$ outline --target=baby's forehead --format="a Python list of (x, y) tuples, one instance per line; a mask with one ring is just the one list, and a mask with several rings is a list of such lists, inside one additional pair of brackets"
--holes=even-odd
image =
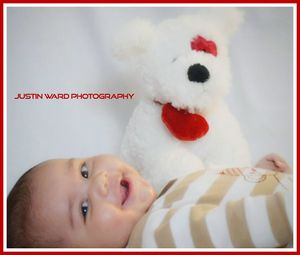
[(42, 162), (35, 166), (33, 170), (33, 178), (37, 179), (41, 177), (43, 178), (46, 176), (56, 175), (57, 174), (62, 171), (67, 171), (67, 170), (69, 167), (69, 159), (51, 159)]
[(71, 160), (72, 159), (62, 158), (59, 158), (55, 159), (49, 159), (42, 162), (36, 166), (37, 168), (58, 167), (62, 166), (67, 163), (67, 162)]
[(55, 232), (57, 234), (55, 229), (66, 225), (68, 218), (68, 196), (70, 189), (72, 186), (72, 180), (69, 175), (68, 170), (68, 160), (62, 159), (57, 160), (49, 160), (42, 163), (35, 169), (32, 178), (32, 201), (31, 205), (32, 217), (34, 217), (37, 227), (41, 227), (47, 229), (51, 232)]
[(72, 176), (70, 175), (69, 166), (68, 160), (62, 159), (49, 160), (42, 163), (37, 166), (32, 175), (32, 183), (31, 187), (32, 193), (33, 206), (42, 211), (46, 208), (57, 205), (62, 206), (63, 201), (62, 201), (69, 190), (69, 188), (72, 184)]
[[(34, 185), (32, 186), (37, 186), (40, 188), (51, 188), (47, 185), (51, 183), (53, 185), (59, 181), (60, 179), (65, 180), (63, 179), (68, 180), (68, 175), (70, 175), (70, 160), (66, 159), (52, 159), (43, 162), (37, 165), (34, 170), (32, 174), (32, 177)], [(39, 185), (37, 185), (38, 183), (43, 184), (43, 186)]]

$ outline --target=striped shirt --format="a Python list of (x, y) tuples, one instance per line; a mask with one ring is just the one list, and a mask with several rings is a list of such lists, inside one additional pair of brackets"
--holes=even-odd
[(292, 175), (256, 168), (232, 168), (219, 171), (201, 171), (195, 172), (175, 181), (167, 191), (155, 201), (152, 206), (135, 227), (128, 243), (128, 248), (173, 248), (177, 247), (184, 248), (232, 248), (236, 247), (243, 248), (251, 248), (258, 247), (262, 248), (285, 247), (292, 242), (292, 200)]

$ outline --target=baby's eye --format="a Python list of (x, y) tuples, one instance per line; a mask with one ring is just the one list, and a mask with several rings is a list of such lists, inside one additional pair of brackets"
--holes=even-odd
[(82, 177), (87, 178), (88, 178), (89, 174), (87, 164), (86, 166), (86, 162), (85, 161), (81, 167), (81, 173)]
[(86, 219), (86, 216), (88, 212), (88, 203), (89, 202), (85, 201), (81, 204), (81, 210), (84, 220)]

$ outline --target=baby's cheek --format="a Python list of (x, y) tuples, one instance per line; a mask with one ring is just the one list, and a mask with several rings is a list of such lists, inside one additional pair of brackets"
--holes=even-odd
[(94, 210), (92, 217), (93, 217), (91, 224), (94, 224), (103, 228), (108, 228), (112, 225), (113, 225), (116, 220), (117, 215), (116, 214), (114, 208), (111, 207), (113, 206), (108, 205), (106, 206), (101, 206), (98, 210)]
[(118, 247), (123, 247), (127, 242), (133, 229), (135, 225), (141, 217), (143, 215), (139, 215), (136, 211), (132, 211), (116, 209), (116, 210), (111, 211), (111, 213), (105, 218), (106, 222), (106, 230), (105, 232), (109, 233), (113, 233), (112, 237), (114, 241), (121, 245)]
[(136, 220), (137, 216), (134, 215), (134, 214), (122, 209), (118, 208), (113, 205), (109, 204), (109, 205), (102, 206), (96, 211), (98, 212), (93, 211), (93, 219), (90, 223), (97, 227), (102, 229), (103, 232), (108, 231), (110, 231), (114, 229), (118, 229), (123, 226), (133, 224)]

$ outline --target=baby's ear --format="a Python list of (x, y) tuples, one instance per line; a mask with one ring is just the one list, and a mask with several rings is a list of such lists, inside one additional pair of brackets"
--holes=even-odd
[(153, 25), (150, 21), (143, 19), (135, 19), (126, 24), (124, 27), (121, 27), (120, 31), (115, 37), (113, 45), (113, 52), (114, 56), (121, 60), (128, 60), (133, 59), (142, 55), (146, 53), (152, 42), (155, 33), (155, 29)]

